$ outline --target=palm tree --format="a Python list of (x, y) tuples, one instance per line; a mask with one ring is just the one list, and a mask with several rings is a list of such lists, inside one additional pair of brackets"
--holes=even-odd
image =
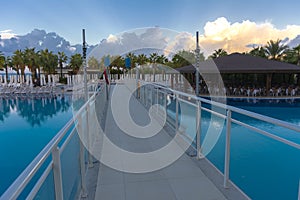
[(253, 48), (248, 54), (254, 56), (258, 56), (263, 58), (267, 58), (266, 53), (266, 52), (265, 48), (261, 47), (255, 47), (257, 48)]
[(8, 80), (8, 66), (12, 66), (14, 70), (18, 71), (18, 69), (17, 68), (13, 66), (12, 60), (10, 56), (7, 56), (5, 59), (4, 65), (6, 69), (6, 77)]
[(131, 66), (129, 67), (134, 68), (137, 62), (136, 63), (137, 59), (137, 56), (133, 53), (131, 52), (127, 54), (126, 57), (129, 58), (130, 58), (131, 64)]
[[(194, 51), (179, 50), (172, 58), (172, 62), (169, 65), (173, 68), (177, 68), (189, 65), (197, 63), (196, 62), (196, 56)], [(205, 58), (202, 52), (201, 52), (199, 56), (200, 57), (199, 60), (204, 62)]]
[(157, 63), (164, 64), (168, 63), (169, 60), (168, 59), (165, 55), (161, 54), (163, 55), (159, 55), (157, 58)]
[(30, 70), (31, 68), (31, 70), (33, 74), (33, 76), (37, 78), (36, 68), (38, 68), (40, 63), (39, 64), (40, 59), (39, 55), (36, 51), (35, 53), (35, 48), (26, 48), (24, 51), (24, 58), (23, 56), (25, 65), (27, 65)]
[(88, 65), (90, 68), (99, 69), (99, 65), (100, 65), (97, 59), (93, 56), (91, 57), (90, 57), (88, 61)]
[(268, 41), (266, 46), (265, 47), (266, 54), (269, 59), (274, 60), (281, 60), (285, 53), (288, 48), (288, 46), (281, 44), (282, 40), (277, 39), (277, 41), (273, 41), (273, 40)]
[(284, 57), (284, 61), (288, 62), (289, 63), (295, 64), (300, 66), (300, 43), (299, 45), (293, 48), (294, 49), (289, 49), (286, 51), (286, 55)]
[(151, 53), (149, 59), (150, 62), (155, 64), (156, 63), (157, 63), (158, 58), (158, 54), (156, 53)]
[(24, 58), (24, 54), (21, 50), (17, 50), (13, 53), (12, 60), (12, 65), (16, 68), (18, 73), (19, 73), (19, 69), (21, 70), (21, 74), (19, 75), (24, 76), (25, 65)]
[(63, 63), (65, 63), (68, 59), (68, 58), (65, 54), (64, 52), (58, 52), (58, 61), (60, 69), (60, 77), (62, 80), (62, 71)]
[(140, 65), (142, 65), (146, 64), (149, 60), (145, 54), (139, 54), (137, 57), (137, 58), (136, 62)]
[(83, 59), (81, 55), (82, 54), (75, 54), (71, 56), (70, 63), (71, 68), (72, 66), (73, 73), (77, 73), (82, 65), (83, 65)]
[(0, 51), (0, 69), (3, 69), (4, 67), (5, 62), (5, 58), (4, 54)]
[(208, 57), (212, 58), (218, 58), (219, 57), (228, 55), (227, 51), (223, 50), (225, 49), (219, 48), (221, 49), (215, 50), (213, 54)]
[(43, 67), (43, 70), (49, 74), (54, 73), (55, 73), (55, 68), (57, 67), (58, 63), (58, 56), (54, 54), (52, 53), (54, 52), (47, 50), (49, 49), (45, 49), (45, 50), (40, 51), (39, 56), (40, 54), (40, 63)]
[(111, 57), (112, 63), (111, 61), (110, 67), (115, 66), (125, 68), (125, 59), (121, 56), (117, 56), (115, 57)]

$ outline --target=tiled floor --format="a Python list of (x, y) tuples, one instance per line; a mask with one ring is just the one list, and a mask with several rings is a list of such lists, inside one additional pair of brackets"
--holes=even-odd
[[(219, 200), (226, 199), (222, 192), (218, 189), (196, 164), (194, 160), (184, 153), (179, 159), (163, 169), (147, 173), (128, 173), (116, 170), (99, 163), (99, 168), (95, 194), (95, 199), (114, 200), (120, 200), (124, 199), (129, 200), (171, 200), (175, 199), (182, 200)], [(108, 138), (109, 138), (122, 148), (134, 152), (145, 152), (152, 151), (162, 146), (172, 139), (164, 130), (151, 138), (142, 140), (142, 145), (139, 143), (141, 140), (127, 135), (120, 130), (114, 120), (109, 105), (108, 109), (105, 129)], [(136, 99), (131, 98), (130, 104), (134, 111), (133, 118), (138, 118), (139, 120), (147, 120), (148, 115), (146, 110)], [(114, 158), (119, 159), (126, 163), (126, 158), (121, 158)]]

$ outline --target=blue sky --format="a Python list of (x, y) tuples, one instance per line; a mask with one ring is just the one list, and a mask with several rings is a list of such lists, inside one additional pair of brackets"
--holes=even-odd
[(262, 1), (256, 0), (246, 1), (228, 0), (224, 1), (210, 0), (141, 0), (129, 0), (125, 1), (119, 0), (39, 0), (6, 0), (1, 3), (0, 22), (0, 31), (9, 29), (18, 34), (24, 34), (29, 32), (35, 28), (44, 29), (48, 32), (54, 31), (71, 42), (72, 44), (81, 43), (81, 29), (85, 27), (87, 34), (87, 39), (88, 43), (93, 44), (97, 43), (110, 34), (114, 34), (131, 29), (142, 27), (150, 27), (157, 26), (165, 28), (169, 28), (178, 31), (186, 31), (192, 33), (198, 30), (202, 33), (204, 32), (203, 28), (208, 21), (213, 21), (220, 17), (224, 17), (231, 23), (239, 22), (240, 23), (244, 20), (249, 20), (257, 23), (270, 22), (277, 28), (283, 28), (290, 24), (296, 25), (300, 25), (300, 14), (299, 10), (300, 2), (295, 0), (278, 1)]

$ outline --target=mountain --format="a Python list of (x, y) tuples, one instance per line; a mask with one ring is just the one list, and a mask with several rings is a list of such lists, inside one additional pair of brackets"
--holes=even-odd
[(293, 48), (299, 45), (300, 43), (300, 35), (297, 36), (293, 39), (289, 40), (287, 45), (291, 48)]
[[(38, 50), (49, 49), (49, 51), (54, 51), (52, 52), (57, 53), (59, 51), (63, 51), (68, 56), (70, 56), (77, 53), (82, 53), (82, 45), (80, 44), (75, 45), (71, 45), (70, 42), (65, 39), (54, 32), (50, 32), (48, 33), (44, 30), (34, 29), (33, 31), (25, 35), (22, 35), (18, 36), (8, 39), (1, 39), (1, 36), (0, 39), (0, 51), (4, 53), (5, 56), (10, 56), (18, 49), (24, 50), (26, 48), (35, 48), (38, 52)], [(93, 45), (89, 46), (88, 44), (87, 49), (87, 55), (95, 46)]]

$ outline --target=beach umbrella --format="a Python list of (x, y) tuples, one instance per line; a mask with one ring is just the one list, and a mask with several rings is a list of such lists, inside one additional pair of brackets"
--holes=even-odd
[(24, 71), (25, 75), (29, 75), (30, 74), (31, 76), (32, 73), (28, 67), (29, 66), (25, 66), (25, 67)]
[(22, 83), (22, 78), (21, 69), (18, 70), (19, 74), (19, 81), (22, 85), (23, 81)]
[(29, 76), (30, 87), (32, 87), (33, 86), (32, 75)]
[(51, 75), (52, 77), (52, 86), (56, 86), (55, 85), (56, 78), (55, 75)]
[(70, 83), (69, 76), (67, 74), (66, 78), (67, 76), (67, 84), (69, 87)]
[(46, 79), (45, 74), (43, 74), (42, 79), (43, 85), (47, 84), (46, 83)]
[(27, 87), (29, 84), (29, 75), (24, 75), (26, 76), (26, 80), (25, 80)]
[(40, 86), (43, 86), (43, 77), (42, 79), (43, 75), (40, 75)]
[(18, 82), (17, 77), (17, 71), (16, 71), (11, 68), (12, 79), (12, 83), (15, 84), (19, 83)]
[(3, 79), (5, 76), (5, 71), (0, 70), (0, 83), (3, 83)]
[(51, 75), (48, 75), (48, 85), (51, 85)]
[(29, 66), (25, 66), (24, 72), (26, 79), (26, 85), (29, 85), (30, 83), (30, 78), (32, 73), (31, 72), (28, 67)]

